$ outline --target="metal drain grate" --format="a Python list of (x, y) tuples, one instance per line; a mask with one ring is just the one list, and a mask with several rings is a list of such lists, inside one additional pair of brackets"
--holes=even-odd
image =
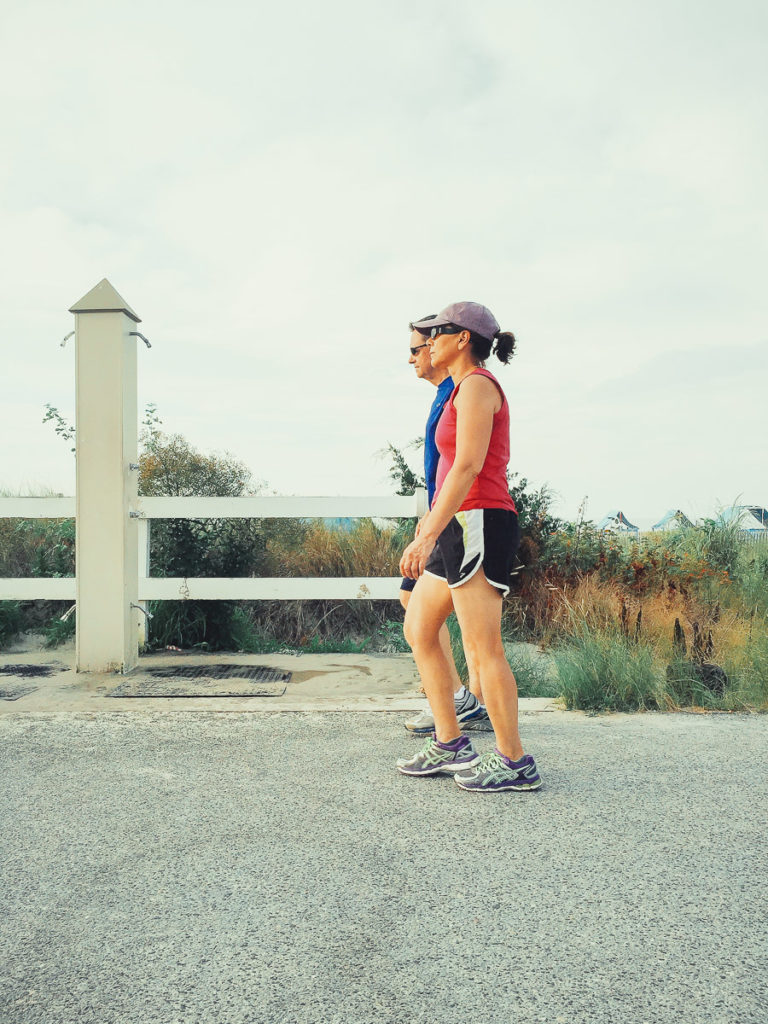
[(230, 664), (202, 665), (180, 665), (145, 669), (140, 675), (132, 676), (109, 693), (110, 697), (254, 697), (282, 696), (291, 677), (291, 672), (261, 666)]
[(0, 675), (6, 675), (29, 678), (45, 677), (49, 676), (55, 671), (61, 671), (58, 667), (47, 665), (9, 664), (0, 666)]
[(243, 679), (259, 682), (288, 682), (291, 676), (290, 672), (271, 668), (264, 666), (256, 666), (237, 664), (217, 664), (213, 665), (183, 665), (149, 668), (145, 670), (146, 674), (155, 678), (174, 679)]
[(29, 686), (19, 685), (17, 686), (5, 684), (0, 686), (0, 700), (13, 701), (18, 699), (28, 694), (36, 691), (39, 688), (35, 686)]

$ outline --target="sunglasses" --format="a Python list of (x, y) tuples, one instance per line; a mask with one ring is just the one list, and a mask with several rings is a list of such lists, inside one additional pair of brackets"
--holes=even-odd
[(437, 326), (430, 328), (430, 339), (434, 340), (436, 338), (441, 335), (450, 335), (458, 333), (465, 329), (453, 324), (444, 324), (446, 325)]
[(411, 355), (415, 356), (422, 348), (428, 347), (428, 343), (426, 342), (422, 344), (414, 347), (410, 347)]

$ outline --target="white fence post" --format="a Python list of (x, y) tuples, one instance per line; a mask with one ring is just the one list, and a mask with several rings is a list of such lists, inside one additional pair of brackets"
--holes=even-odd
[[(150, 536), (151, 520), (140, 517), (137, 521), (138, 529), (138, 579), (143, 579), (150, 576)], [(148, 615), (140, 613), (138, 624), (138, 642), (141, 647), (146, 644), (148, 633)]]
[(423, 517), (429, 511), (428, 498), (428, 493), (426, 488), (415, 488), (416, 510), (416, 514), (419, 519)]
[(138, 602), (138, 548), (137, 521), (128, 516), (137, 494), (137, 472), (129, 467), (137, 462), (137, 339), (131, 335), (140, 319), (105, 278), (69, 310), (75, 314), (76, 342), (76, 510), (77, 614), (76, 671), (129, 671), (137, 665), (138, 655)]

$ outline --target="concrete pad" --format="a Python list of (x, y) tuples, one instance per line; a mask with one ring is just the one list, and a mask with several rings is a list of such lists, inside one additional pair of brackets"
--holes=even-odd
[[(34, 690), (12, 701), (0, 700), (0, 716), (14, 712), (146, 711), (293, 712), (415, 712), (426, 706), (413, 660), (409, 654), (384, 655), (368, 654), (307, 654), (277, 653), (253, 655), (164, 652), (141, 656), (137, 670), (190, 663), (259, 665), (292, 672), (292, 676), (283, 696), (233, 697), (110, 697), (109, 693), (128, 677), (119, 674), (76, 673), (74, 669), (74, 649), (72, 644), (49, 651), (43, 650), (36, 638), (7, 649), (0, 658), (0, 667), (11, 664), (46, 667), (51, 670), (49, 676), (37, 678), (8, 675), (0, 676), (8, 684), (35, 686)], [(555, 709), (556, 703), (549, 699), (531, 698), (519, 701), (521, 714)]]

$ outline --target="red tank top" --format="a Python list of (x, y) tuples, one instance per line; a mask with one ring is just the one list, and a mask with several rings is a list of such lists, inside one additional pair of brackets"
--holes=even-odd
[[(516, 512), (515, 504), (509, 494), (506, 475), (510, 455), (509, 410), (506, 398), (496, 378), (487, 370), (479, 368), (471, 372), (480, 374), (490, 379), (497, 387), (502, 399), (502, 406), (494, 416), (489, 446), (483, 466), (458, 510), (490, 508), (503, 508)], [(462, 381), (453, 391), (445, 406), (438, 424), (435, 439), (440, 455), (437, 472), (434, 504), (440, 492), (443, 483), (454, 462), (456, 450), (457, 411), (453, 403)]]

